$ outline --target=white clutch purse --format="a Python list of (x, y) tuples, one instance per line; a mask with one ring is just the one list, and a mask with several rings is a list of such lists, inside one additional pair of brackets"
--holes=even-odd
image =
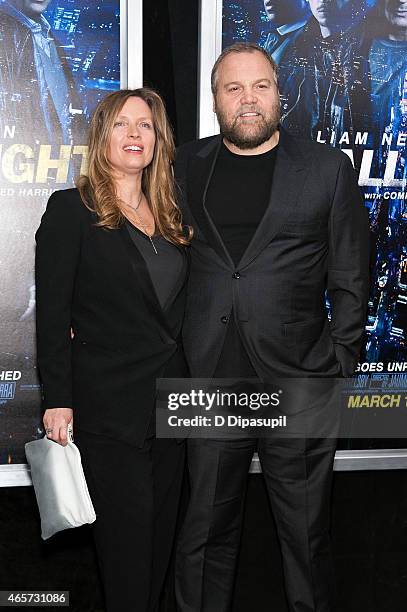
[(72, 426), (68, 425), (68, 443), (65, 447), (45, 437), (25, 444), (25, 453), (31, 469), (31, 475), (41, 518), (41, 533), (43, 540), (47, 539), (57, 532), (66, 529), (76, 527), (94, 522), (96, 517), (83, 471), (79, 449), (73, 442), (72, 431)]

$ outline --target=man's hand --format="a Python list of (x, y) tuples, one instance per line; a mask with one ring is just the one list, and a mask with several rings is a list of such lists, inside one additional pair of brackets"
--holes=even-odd
[(73, 423), (73, 410), (70, 408), (53, 408), (51, 409), (47, 409), (44, 414), (43, 421), (47, 437), (52, 440), (66, 447), (68, 441), (67, 434), (67, 430), (69, 423)]

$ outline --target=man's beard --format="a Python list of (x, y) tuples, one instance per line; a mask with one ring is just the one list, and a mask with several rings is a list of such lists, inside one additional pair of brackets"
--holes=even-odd
[[(217, 108), (215, 110), (222, 135), (228, 141), (240, 149), (253, 149), (259, 147), (271, 138), (278, 128), (280, 120), (280, 106), (276, 104), (266, 116), (260, 109), (255, 108), (247, 109), (243, 108), (230, 120), (223, 111)], [(251, 123), (251, 125), (240, 123), (240, 114), (250, 112), (254, 112), (259, 113), (258, 117), (258, 121)]]

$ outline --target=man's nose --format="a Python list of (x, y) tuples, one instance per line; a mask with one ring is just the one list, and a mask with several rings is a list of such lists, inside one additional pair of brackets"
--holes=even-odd
[(243, 91), (241, 98), (241, 104), (252, 104), (256, 102), (257, 101), (257, 97), (254, 91), (250, 88), (245, 88)]

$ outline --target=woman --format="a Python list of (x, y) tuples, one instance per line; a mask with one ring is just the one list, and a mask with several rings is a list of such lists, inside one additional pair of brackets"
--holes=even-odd
[(183, 444), (154, 437), (155, 379), (162, 376), (183, 377), (188, 373), (178, 338), (182, 322), (187, 264), (186, 248), (190, 239), (190, 230), (184, 231), (175, 201), (172, 173), (173, 140), (162, 100), (153, 90), (144, 88), (111, 93), (99, 104), (92, 119), (89, 138), (89, 172), (77, 182), (78, 188), (55, 192), (51, 197), (36, 236), (37, 338), (39, 368), (43, 385), (44, 423), (48, 438), (64, 445), (67, 441), (67, 426), (73, 419), (75, 441), (80, 448), (84, 470), (97, 517), (93, 530), (104, 587), (107, 611), (156, 610), (171, 549), (183, 466)]

